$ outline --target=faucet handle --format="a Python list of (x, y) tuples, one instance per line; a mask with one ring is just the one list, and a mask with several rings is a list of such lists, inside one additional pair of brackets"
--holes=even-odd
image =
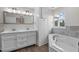
[(12, 29), (12, 31), (15, 31), (17, 29)]
[(29, 30), (29, 28), (26, 28), (26, 30)]

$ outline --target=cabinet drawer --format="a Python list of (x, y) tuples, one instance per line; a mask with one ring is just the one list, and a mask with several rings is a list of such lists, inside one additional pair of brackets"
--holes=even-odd
[(29, 32), (28, 31), (27, 36), (36, 36), (36, 32)]
[(17, 36), (14, 34), (5, 34), (1, 35), (2, 40), (4, 38), (5, 38)]
[(16, 37), (14, 36), (9, 36), (5, 37), (1, 37), (2, 40), (7, 40), (8, 39), (13, 40), (11, 39), (16, 39)]
[(26, 35), (26, 32), (21, 32), (16, 34), (18, 35), (16, 36), (22, 35)]

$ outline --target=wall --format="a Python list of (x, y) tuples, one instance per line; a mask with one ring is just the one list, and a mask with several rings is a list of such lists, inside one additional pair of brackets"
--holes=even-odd
[(50, 7), (42, 7), (42, 17), (43, 19), (47, 19), (48, 27), (48, 31), (51, 32), (51, 28), (52, 28), (54, 24), (53, 23), (53, 9)]
[(11, 31), (12, 29), (21, 30), (26, 30), (27, 28), (31, 29), (35, 29), (34, 26), (35, 25), (30, 25), (18, 24), (8, 24), (6, 25), (5, 23), (4, 28), (4, 30), (7, 31)]
[(0, 7), (0, 24), (4, 23), (3, 22), (3, 9), (5, 8)]
[(42, 18), (45, 19), (49, 17), (47, 16), (52, 16), (53, 14), (53, 9), (50, 7), (42, 7)]
[(31, 11), (34, 15), (34, 24), (31, 25), (21, 24), (4, 24), (4, 30), (7, 31), (14, 29), (19, 30), (26, 30), (28, 28), (33, 29), (37, 29), (36, 25), (35, 24), (36, 24), (35, 15), (35, 9), (32, 7), (24, 7), (22, 8), (20, 7), (16, 8), (22, 11), (25, 10), (30, 10), (30, 13)]
[(77, 7), (68, 7), (70, 8), (65, 8), (65, 15), (67, 23), (69, 19), (70, 21), (69, 27), (70, 26), (79, 26), (79, 8)]
[(52, 33), (55, 33), (63, 35), (69, 36), (77, 38), (79, 38), (79, 31), (75, 31), (69, 30), (69, 28), (64, 29), (62, 28), (53, 28), (52, 31)]
[(3, 31), (3, 9), (5, 8), (0, 7), (0, 32)]
[(65, 20), (66, 26), (79, 26), (79, 7), (63, 7), (55, 9), (54, 14), (61, 12), (63, 12), (65, 15)]
[[(4, 8), (0, 7), (0, 32), (4, 31), (3, 30), (3, 9)], [(1, 43), (0, 45), (0, 51), (1, 49)], [(0, 44), (1, 42), (1, 37), (0, 39)]]
[(77, 7), (65, 7), (63, 8), (59, 8), (54, 11), (54, 14), (61, 12), (64, 12), (65, 16), (65, 24), (66, 28), (65, 29), (61, 28), (53, 28), (52, 32), (54, 33), (58, 33), (64, 35), (66, 35), (74, 37), (79, 38), (79, 8)]

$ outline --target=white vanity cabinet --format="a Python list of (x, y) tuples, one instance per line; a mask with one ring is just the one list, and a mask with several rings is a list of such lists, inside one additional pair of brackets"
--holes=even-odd
[(15, 34), (3, 34), (5, 35), (1, 35), (1, 40), (2, 38), (1, 43), (2, 43), (1, 46), (2, 44), (1, 49), (3, 51), (11, 51), (16, 49), (16, 38)]
[(35, 44), (36, 44), (36, 31), (25, 31), (27, 32), (23, 32), (9, 33), (5, 33), (0, 35), (1, 41), (1, 50), (4, 51), (10, 51), (14, 50), (25, 47)]
[(29, 46), (35, 44), (36, 44), (36, 32), (24, 32), (26, 33), (21, 33), (19, 34), (18, 32), (17, 37), (17, 47), (19, 48)]

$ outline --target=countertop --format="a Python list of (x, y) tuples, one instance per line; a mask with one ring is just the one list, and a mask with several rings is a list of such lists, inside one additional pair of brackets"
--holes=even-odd
[(0, 34), (12, 33), (23, 32), (35, 31), (38, 31), (35, 29), (31, 29), (33, 30), (22, 30), (10, 31), (6, 31), (0, 32)]

